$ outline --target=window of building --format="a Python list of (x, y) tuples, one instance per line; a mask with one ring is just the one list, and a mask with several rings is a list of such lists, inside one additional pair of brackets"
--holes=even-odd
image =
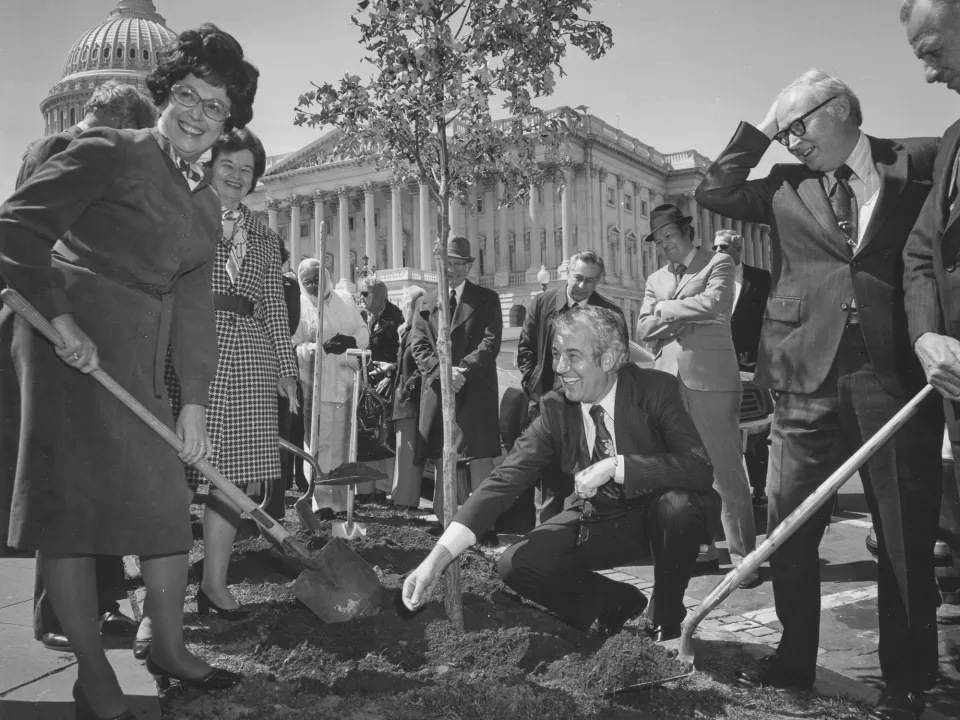
[(142, 59), (145, 60), (149, 60), (150, 55), (150, 51), (146, 49), (145, 48), (142, 52)]
[(615, 189), (611, 187), (606, 187), (607, 202), (608, 207), (615, 207)]
[(76, 124), (76, 109), (71, 107), (70, 112), (70, 126), (72, 126)]
[(131, 47), (129, 50), (128, 54), (130, 59), (136, 59), (137, 54), (136, 49), (137, 48)]
[(648, 215), (648, 205), (647, 201), (640, 200), (640, 212), (642, 216), (647, 217)]
[(542, 188), (537, 187), (537, 201), (538, 205), (543, 203), (543, 199)]
[(348, 227), (349, 231), (353, 231), (355, 225), (354, 218), (355, 217), (351, 216), (348, 219)]
[(92, 56), (91, 54), (92, 59), (97, 59), (99, 51), (99, 50), (100, 49), (95, 47), (92, 52)]
[(301, 222), (300, 225), (300, 237), (309, 237), (309, 222)]
[(284, 225), (284, 226), (279, 227), (278, 232), (280, 236), (284, 241), (288, 240), (288, 226)]
[(124, 52), (122, 46), (118, 46), (116, 49), (116, 57), (121, 60), (124, 56)]
[(632, 213), (633, 211), (633, 195), (628, 193), (624, 195), (624, 207), (626, 211)]
[(484, 204), (482, 196), (478, 196), (476, 200), (476, 209), (477, 213), (484, 213)]
[(376, 207), (374, 214), (374, 224), (375, 228), (379, 228), (380, 226), (380, 209)]
[(103, 51), (102, 56), (104, 61), (105, 61), (110, 58), (111, 46), (108, 44), (103, 47)]

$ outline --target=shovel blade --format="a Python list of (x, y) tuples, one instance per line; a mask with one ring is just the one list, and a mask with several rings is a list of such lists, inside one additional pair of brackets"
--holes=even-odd
[(294, 584), (294, 592), (297, 598), (313, 612), (326, 622), (343, 622), (378, 614), (381, 607), (383, 592), (378, 576), (371, 566), (341, 540), (334, 537), (316, 556), (318, 569), (303, 571)]
[(338, 522), (333, 525), (331, 531), (332, 537), (347, 540), (360, 539), (366, 536), (366, 527), (359, 523), (349, 521), (345, 522)]

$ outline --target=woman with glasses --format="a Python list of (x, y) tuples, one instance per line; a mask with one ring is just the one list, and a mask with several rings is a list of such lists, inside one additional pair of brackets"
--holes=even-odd
[[(266, 168), (266, 157), (261, 141), (247, 128), (227, 131), (213, 147), (211, 185), (219, 192), (222, 214), (222, 237), (217, 246), (212, 282), (219, 358), (216, 376), (211, 384), (207, 423), (212, 449), (210, 460), (224, 476), (240, 487), (280, 485), (280, 460), (278, 442), (278, 393), (288, 401), (292, 412), (297, 412), (297, 363), (291, 343), (281, 280), (279, 238), (273, 231), (261, 224), (240, 200), (253, 189)], [(235, 620), (248, 616), (227, 588), (227, 570), (241, 511), (219, 491), (212, 487), (204, 512), (204, 553), (203, 578), (195, 598), (200, 616), (215, 610), (222, 619)], [(171, 364), (167, 365), (167, 382), (176, 416), (181, 402), (181, 391)], [(187, 481), (195, 487), (203, 477), (196, 468), (187, 467)], [(279, 519), (284, 519), (281, 499)], [(282, 485), (276, 491), (283, 497)]]
[[(156, 676), (208, 691), (237, 684), (238, 675), (214, 668), (187, 650), (183, 637), (182, 616), (192, 535), (189, 523), (190, 496), (181, 461), (191, 463), (211, 455), (204, 413), (218, 360), (211, 283), (216, 246), (222, 235), (219, 197), (196, 163), (224, 131), (250, 122), (258, 75), (234, 38), (209, 24), (186, 32), (158, 54), (158, 68), (147, 81), (161, 114), (156, 128), (135, 131), (98, 128), (80, 134), (67, 149), (52, 158), (0, 208), (0, 273), (4, 282), (24, 295), (57, 328), (64, 345), (56, 350), (22, 320), (6, 315), (1, 321), (14, 322), (13, 352), (23, 399), (22, 433), (8, 543), (40, 552), (46, 591), (78, 660), (78, 680), (74, 688), (77, 718), (134, 718), (103, 650), (98, 624), (93, 554), (138, 555), (147, 592), (145, 610), (154, 628), (147, 668)], [(179, 455), (87, 375), (100, 367), (153, 413), (175, 427), (184, 447)], [(164, 385), (164, 361), (169, 347), (184, 406), (174, 419)]]

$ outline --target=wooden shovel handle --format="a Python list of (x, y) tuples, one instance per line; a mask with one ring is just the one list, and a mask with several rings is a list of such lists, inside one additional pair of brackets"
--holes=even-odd
[(692, 665), (694, 661), (693, 634), (700, 622), (783, 544), (802, 525), (839, 490), (844, 483), (887, 442), (892, 438), (917, 411), (922, 403), (935, 390), (929, 383), (899, 411), (875, 434), (831, 475), (798, 507), (773, 530), (762, 544), (744, 558), (740, 565), (727, 574), (693, 612), (688, 614), (683, 624), (678, 656), (679, 661)]
[[(236, 486), (225, 478), (212, 464), (205, 460), (200, 460), (194, 464), (212, 484), (253, 519), (256, 523), (280, 545), (309, 565), (314, 563), (311, 553)], [(183, 444), (174, 431), (156, 417), (134, 397), (117, 383), (111, 376), (100, 368), (89, 374), (159, 435), (179, 453), (183, 450)], [(0, 299), (58, 348), (63, 347), (63, 341), (56, 329), (28, 302), (18, 293), (11, 289), (4, 289), (0, 294)]]

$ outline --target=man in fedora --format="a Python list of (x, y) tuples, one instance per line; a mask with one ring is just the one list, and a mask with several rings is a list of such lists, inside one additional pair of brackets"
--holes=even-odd
[(450, 351), (453, 368), (453, 388), (456, 393), (456, 446), (459, 458), (469, 465), (470, 488), (458, 487), (458, 504), (464, 502), (468, 494), (493, 471), (493, 459), (501, 454), (498, 405), (497, 356), (500, 350), (502, 331), (502, 313), (499, 296), (495, 291), (478, 286), (467, 279), (474, 260), (468, 239), (459, 236), (449, 238), (447, 249), (448, 298), (438, 298), (438, 291), (434, 290), (419, 299), (415, 310), (411, 338), (412, 353), (423, 378), (420, 405), (418, 459), (434, 459), (436, 468), (434, 499), (434, 511), (443, 522), (443, 491), (442, 462), (443, 437), (439, 358), (437, 351), (439, 302), (448, 302), (450, 309)]
[[(691, 416), (708, 452), (714, 471), (714, 487), (721, 499), (721, 519), (732, 563), (737, 566), (746, 555), (755, 549), (756, 539), (750, 486), (743, 466), (739, 419), (742, 389), (730, 322), (734, 303), (735, 263), (730, 256), (694, 246), (693, 220), (673, 204), (657, 206), (651, 213), (651, 232), (644, 240), (655, 243), (670, 263), (648, 277), (638, 323), (638, 337), (656, 345), (656, 368), (678, 377), (683, 404)], [(712, 544), (703, 549), (701, 561), (718, 566), (716, 549)], [(759, 584), (759, 574), (753, 573), (744, 580), (742, 587), (751, 588)]]

